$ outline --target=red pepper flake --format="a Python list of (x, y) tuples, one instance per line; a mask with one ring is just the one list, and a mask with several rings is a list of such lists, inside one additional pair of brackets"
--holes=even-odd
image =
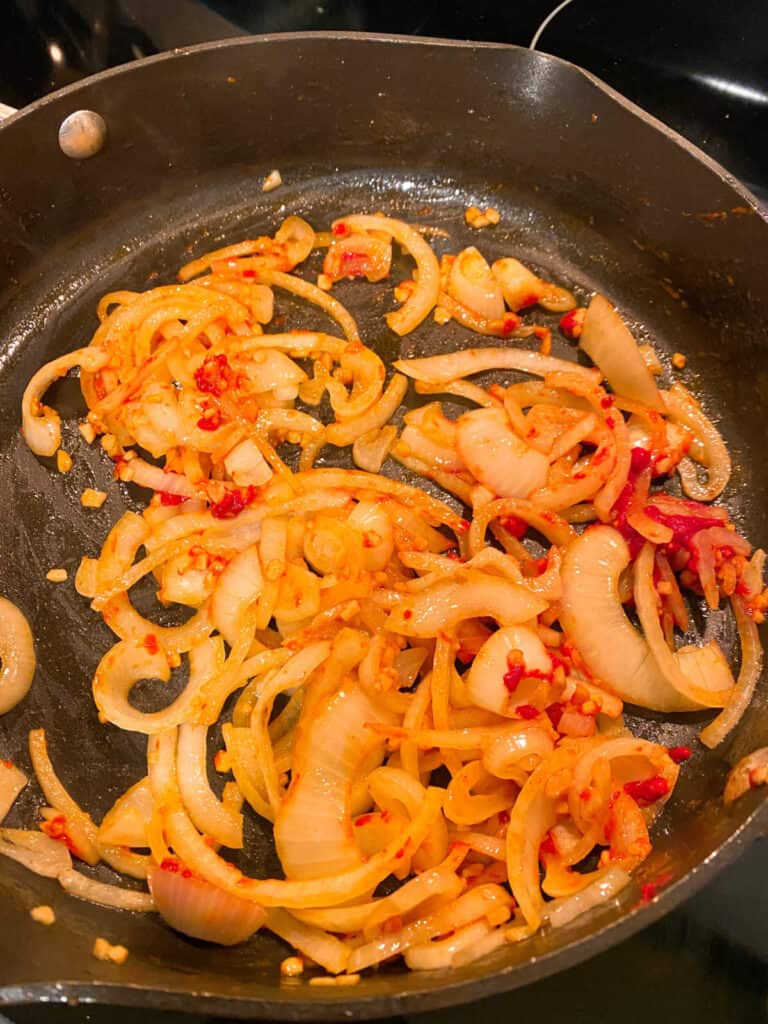
[(668, 753), (670, 757), (676, 764), (680, 764), (688, 760), (691, 756), (691, 748), (685, 745), (668, 748)]
[(354, 822), (354, 827), (361, 827), (368, 824), (372, 821), (374, 817), (374, 813), (370, 813), (359, 816)]
[(508, 671), (503, 676), (503, 682), (505, 687), (510, 694), (514, 693), (525, 674), (525, 665), (521, 663), (510, 666)]
[(9, 759), (4, 759), (2, 762), (3, 766), (7, 769), (11, 769), (15, 766), (14, 765), (13, 761)]
[(159, 866), (161, 870), (171, 873), (178, 873), (181, 869), (181, 862), (176, 857), (168, 857), (163, 859)]
[(613, 396), (609, 395), (605, 395), (600, 402), (601, 407), (605, 410), (611, 408), (614, 404), (614, 400)]
[(462, 518), (457, 525), (457, 530), (462, 533), (469, 531), (471, 525), (469, 521)]
[(499, 812), (497, 816), (500, 824), (503, 825), (508, 824), (510, 820), (510, 814), (508, 810), (503, 810)]
[(517, 539), (521, 539), (528, 530), (528, 523), (523, 519), (517, 516), (509, 515), (500, 518), (499, 522), (501, 526)]
[(176, 506), (189, 499), (181, 495), (169, 492), (161, 491), (160, 494), (160, 503), (164, 506)]
[(403, 613), (403, 617), (406, 621), (407, 620), (411, 619), (413, 616), (413, 611), (410, 609), (406, 609)]
[(657, 894), (658, 890), (666, 885), (672, 880), (673, 876), (670, 872), (658, 877), (655, 881), (644, 884), (641, 888), (641, 903), (648, 903), (652, 901)]
[(200, 391), (220, 397), (227, 388), (235, 382), (235, 375), (230, 366), (226, 354), (207, 355), (204, 361), (194, 374), (195, 383)]
[(155, 635), (150, 633), (145, 636), (143, 643), (143, 645), (148, 652), (152, 655), (158, 654), (159, 646), (157, 638)]
[(348, 234), (350, 230), (347, 225), (343, 222), (338, 222), (333, 225), (332, 230), (332, 234), (338, 237), (342, 237)]
[(211, 505), (210, 510), (212, 517), (219, 519), (227, 519), (236, 517), (249, 505), (258, 497), (258, 488), (251, 486), (228, 491), (220, 501)]
[(557, 729), (558, 726), (565, 709), (564, 703), (558, 702), (549, 705), (546, 709), (546, 713), (555, 729)]
[(647, 806), (654, 803), (668, 793), (670, 789), (669, 783), (662, 776), (655, 776), (648, 779), (624, 783), (624, 791), (637, 802), (639, 806)]
[(222, 413), (218, 408), (206, 413), (206, 414), (197, 421), (197, 427), (202, 430), (207, 431), (212, 431), (216, 430), (221, 426), (222, 420)]
[(637, 475), (642, 472), (652, 464), (653, 458), (652, 453), (647, 449), (641, 446), (636, 446), (631, 449), (631, 472)]
[(539, 299), (539, 295), (536, 293), (528, 293), (517, 302), (518, 309), (520, 309), (528, 307), (537, 303)]
[(610, 416), (605, 418), (605, 422), (609, 429), (613, 429), (616, 424), (614, 418)]
[(380, 819), (382, 823), (388, 823), (391, 818), (391, 812), (386, 810), (385, 810), (380, 813)]
[(506, 337), (515, 331), (520, 326), (521, 318), (513, 312), (508, 312), (503, 316), (501, 332), (502, 337)]
[(540, 714), (539, 710), (531, 705), (527, 704), (516, 706), (515, 710), (516, 714), (521, 718), (525, 720), (531, 720)]
[(591, 789), (587, 788), (581, 790), (579, 794), (579, 799), (585, 802), (590, 800), (592, 795)]
[(397, 859), (402, 859), (405, 853), (405, 850), (406, 849), (402, 848), (396, 852), (395, 857)]
[(558, 852), (551, 834), (551, 832), (548, 832), (544, 840), (540, 845), (539, 850), (540, 855), (544, 854), (557, 855)]
[(569, 339), (576, 340), (580, 337), (583, 327), (583, 323), (587, 310), (583, 307), (577, 307), (564, 314), (560, 321), (559, 325), (561, 330)]
[(242, 271), (242, 277), (247, 278), (256, 278), (256, 270), (252, 268), (247, 268)]

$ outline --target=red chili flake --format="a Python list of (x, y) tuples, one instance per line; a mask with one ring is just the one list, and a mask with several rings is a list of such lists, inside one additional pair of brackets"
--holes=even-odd
[(535, 293), (527, 293), (517, 304), (519, 309), (528, 307), (537, 303), (539, 298), (539, 295)]
[(400, 859), (403, 858), (406, 849), (402, 848), (396, 852), (395, 857), (396, 859)]
[(363, 542), (363, 547), (369, 549), (375, 547), (379, 542), (379, 537), (374, 531), (365, 531), (362, 538)]
[(551, 834), (551, 832), (548, 832), (544, 840), (540, 845), (539, 850), (540, 855), (545, 854), (557, 855), (558, 852)]
[(207, 413), (197, 421), (197, 427), (202, 430), (207, 431), (212, 431), (216, 430), (221, 426), (222, 420), (222, 413), (218, 408)]
[(471, 525), (469, 521), (463, 518), (458, 522), (457, 527), (458, 531), (464, 533), (469, 531)]
[(252, 268), (247, 268), (242, 271), (242, 277), (247, 278), (256, 278), (256, 270)]
[(391, 818), (391, 812), (386, 810), (385, 810), (380, 813), (380, 819), (382, 823), (388, 823)]
[(13, 761), (9, 759), (4, 759), (2, 762), (3, 766), (8, 769), (12, 769), (14, 766)]
[(148, 652), (153, 655), (157, 654), (159, 650), (159, 646), (157, 638), (155, 635), (150, 633), (145, 636), (143, 643), (143, 645)]
[(503, 676), (503, 682), (505, 687), (510, 694), (514, 693), (522, 679), (526, 675), (524, 663), (510, 666), (508, 671)]
[(161, 491), (160, 494), (160, 503), (164, 506), (176, 506), (189, 499), (181, 495), (169, 492)]
[(453, 548), (445, 552), (445, 557), (455, 561), (463, 561), (457, 549)]
[(227, 519), (236, 517), (250, 504), (255, 500), (258, 494), (258, 488), (251, 486), (228, 491), (220, 501), (211, 505), (210, 510), (213, 517), (219, 519)]
[(691, 756), (691, 748), (685, 745), (668, 748), (668, 753), (671, 759), (677, 764), (687, 761)]
[(235, 375), (230, 367), (226, 355), (222, 353), (214, 355), (208, 355), (202, 364), (194, 373), (195, 383), (201, 392), (208, 393), (218, 397), (235, 381)]
[(613, 417), (609, 416), (605, 418), (605, 422), (609, 429), (613, 429), (616, 425)]
[(512, 515), (499, 518), (500, 525), (517, 539), (521, 539), (527, 531), (528, 527), (528, 523), (522, 518)]
[(66, 831), (66, 818), (62, 815), (58, 815), (53, 818), (40, 824), (41, 830), (51, 838), (58, 840), (64, 838)]
[(631, 449), (631, 472), (638, 474), (642, 472), (651, 465), (653, 458), (652, 453), (647, 449), (641, 446), (636, 446)]
[(191, 870), (187, 868), (183, 868), (181, 872), (182, 878), (188, 879), (193, 877), (193, 874)]
[(574, 480), (581, 480), (586, 479), (586, 473), (582, 471), (581, 471), (574, 474)]
[(658, 877), (655, 881), (644, 884), (641, 888), (641, 902), (646, 903), (651, 902), (657, 894), (658, 890), (669, 883), (673, 877), (670, 872)]
[(601, 408), (607, 410), (613, 406), (615, 399), (610, 395), (605, 395), (600, 402)]
[(163, 859), (160, 865), (161, 870), (171, 873), (178, 873), (181, 868), (181, 862), (176, 858), (172, 857), (168, 857)]
[(590, 800), (592, 795), (591, 789), (587, 788), (581, 790), (579, 794), (579, 799), (585, 802)]
[(655, 776), (648, 779), (624, 783), (624, 791), (637, 802), (639, 806), (647, 806), (654, 803), (669, 792), (670, 786), (666, 779), (660, 776)]
[(537, 717), (540, 713), (538, 709), (528, 704), (524, 704), (516, 707), (515, 710), (516, 714), (521, 718), (525, 720), (530, 720)]
[(546, 709), (546, 713), (555, 729), (557, 729), (558, 726), (565, 709), (565, 704), (558, 702), (549, 705)]
[(361, 827), (369, 823), (373, 820), (374, 816), (371, 812), (360, 816), (354, 822), (355, 827)]
[(586, 314), (586, 310), (582, 307), (578, 307), (569, 311), (561, 318), (559, 326), (562, 332), (569, 338), (576, 341), (580, 336), (582, 332), (584, 318)]
[(510, 817), (509, 811), (503, 810), (499, 812), (497, 816), (500, 824), (504, 825), (509, 823)]
[(503, 338), (514, 332), (519, 326), (521, 322), (521, 318), (514, 313), (509, 312), (504, 315), (502, 323), (502, 329), (501, 331)]
[(405, 609), (403, 613), (403, 617), (406, 621), (407, 620), (411, 619), (413, 615), (413, 611), (409, 609)]

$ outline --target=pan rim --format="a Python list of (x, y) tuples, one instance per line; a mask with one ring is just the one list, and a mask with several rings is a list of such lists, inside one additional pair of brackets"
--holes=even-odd
[[(201, 1012), (242, 1018), (331, 1020), (358, 1015), (367, 1019), (444, 1008), (515, 989), (581, 963), (652, 924), (701, 889), (728, 865), (732, 864), (749, 843), (768, 830), (768, 797), (764, 798), (719, 848), (649, 903), (638, 906), (594, 934), (534, 958), (470, 980), (452, 982), (441, 975), (440, 984), (391, 995), (349, 996), (350, 990), (314, 989), (310, 1000), (307, 989), (279, 991), (280, 998), (182, 991), (171, 987), (134, 985), (117, 982), (62, 980), (0, 986), (0, 1007), (40, 1002), (51, 1003), (83, 1002), (169, 1010), (189, 1010), (190, 999), (201, 1003)], [(548, 64), (559, 65), (583, 76), (613, 102), (666, 137), (711, 172), (745, 201), (763, 222), (768, 223), (765, 207), (741, 181), (691, 142), (587, 70), (553, 55), (511, 44), (365, 32), (319, 31), (274, 33), (229, 38), (170, 50), (100, 72), (58, 90), (24, 107), (0, 123), (0, 133), (46, 107), (73, 97), (89, 86), (140, 72), (147, 65), (179, 59), (205, 52), (280, 42), (351, 41), (478, 50), (520, 51)]]

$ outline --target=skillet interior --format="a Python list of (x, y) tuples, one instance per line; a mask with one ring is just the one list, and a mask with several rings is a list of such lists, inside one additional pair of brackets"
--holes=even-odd
[[(664, 352), (684, 351), (690, 364), (683, 377), (720, 421), (736, 463), (727, 503), (753, 542), (768, 542), (763, 516), (768, 490), (761, 409), (768, 395), (762, 332), (768, 300), (768, 226), (722, 173), (571, 65), (513, 48), (317, 34), (218, 44), (144, 62), (103, 76), (40, 104), (3, 129), (0, 150), (0, 263), (4, 284), (0, 314), (0, 507), (3, 525), (0, 589), (27, 612), (37, 639), (39, 670), (30, 698), (0, 721), (0, 753), (27, 766), (24, 739), (30, 726), (46, 726), (54, 762), (75, 795), (98, 817), (143, 770), (143, 739), (98, 725), (88, 683), (111, 635), (69, 585), (46, 584), (47, 568), (64, 565), (72, 575), (82, 553), (95, 554), (110, 526), (134, 498), (110, 481), (111, 467), (65, 427), (64, 447), (75, 453), (75, 469), (65, 477), (32, 456), (18, 437), (18, 404), (25, 381), (42, 362), (90, 338), (98, 296), (116, 286), (141, 289), (170, 279), (188, 255), (274, 228), (288, 212), (302, 213), (318, 226), (345, 212), (381, 210), (448, 229), (451, 250), (474, 242), (489, 256), (514, 253), (584, 295), (598, 288), (615, 300), (639, 332)], [(615, 907), (450, 974), (420, 975), (387, 968), (350, 990), (315, 989), (278, 982), (283, 945), (266, 935), (234, 950), (217, 950), (180, 938), (154, 919), (122, 915), (61, 896), (57, 887), (2, 859), (0, 873), (5, 894), (0, 942), (0, 1002), (75, 997), (190, 1009), (205, 995), (209, 1011), (290, 1019), (385, 1014), (443, 1005), (519, 985), (570, 964), (628, 934), (694, 890), (756, 830), (757, 793), (727, 815), (718, 801), (727, 764), (768, 739), (764, 688), (724, 749), (695, 755), (662, 821), (641, 880), (671, 869), (676, 880), (651, 907), (638, 908), (636, 887)], [(389, 290), (353, 284), (338, 293), (360, 316), (364, 335), (385, 359), (466, 345), (467, 333), (426, 323), (402, 343), (381, 324)], [(56, 147), (56, 129), (63, 115), (80, 106), (100, 111), (111, 133), (106, 151), (83, 165), (68, 162)], [(638, 732), (671, 745), (695, 736), (696, 718), (668, 722), (646, 713), (633, 721)], [(121, 969), (102, 965), (89, 955), (96, 934), (127, 944), (132, 955)], [(503, 215), (499, 229), (468, 231), (461, 214), (470, 203), (495, 205)], [(76, 498), (85, 486), (103, 486), (111, 496), (101, 511), (84, 512)], [(57, 908), (57, 927), (43, 930), (29, 922), (28, 908), (49, 901)], [(40, 797), (29, 787), (9, 821), (30, 824)], [(259, 191), (260, 178), (276, 165), (287, 184), (266, 196)], [(62, 384), (56, 397), (61, 410), (77, 410), (77, 386)], [(256, 873), (273, 869), (272, 851), (265, 841), (249, 867)], [(20, 174), (18, 153), (36, 173)], [(292, 325), (299, 310), (282, 303)]]

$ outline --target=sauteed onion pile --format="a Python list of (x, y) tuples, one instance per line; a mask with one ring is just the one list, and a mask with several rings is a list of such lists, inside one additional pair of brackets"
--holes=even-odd
[[(158, 913), (186, 935), (227, 945), (243, 941), (264, 926), (329, 974), (352, 974), (399, 956), (414, 970), (464, 964), (546, 927), (557, 927), (616, 895), (651, 851), (650, 826), (672, 794), (689, 747), (668, 748), (633, 736), (623, 721), (624, 703), (665, 713), (712, 710), (699, 740), (711, 748), (728, 736), (749, 703), (763, 660), (756, 628), (765, 613), (764, 554), (738, 533), (718, 499), (729, 479), (730, 457), (715, 427), (683, 385), (659, 386), (660, 364), (652, 349), (638, 345), (610, 301), (596, 294), (586, 306), (511, 256), (488, 263), (475, 246), (439, 259), (427, 238), (436, 233), (383, 216), (349, 215), (321, 234), (293, 215), (275, 233), (209, 253), (181, 268), (177, 284), (105, 295), (92, 342), (45, 365), (31, 380), (23, 398), (23, 437), (40, 457), (61, 451), (61, 419), (43, 400), (49, 384), (77, 367), (89, 414), (80, 427), (85, 444), (99, 440), (119, 479), (147, 489), (147, 506), (116, 521), (97, 558), (83, 557), (74, 586), (117, 636), (91, 681), (99, 722), (146, 738), (146, 769), (98, 825), (65, 789), (52, 764), (43, 730), (30, 733), (31, 764), (46, 801), (39, 829), (0, 828), (0, 851), (97, 904)], [(462, 325), (467, 348), (385, 365), (332, 290), (341, 280), (392, 281), (393, 251), (412, 276), (397, 283), (381, 331), (417, 338), (425, 318)], [(7, 601), (1, 607), (0, 712), (23, 698), (35, 672), (32, 639), (23, 617)], [(694, 638), (689, 611), (698, 604), (732, 607), (742, 648), (736, 678), (718, 643)], [(271, 823), (284, 878), (248, 876), (244, 819), (251, 814)], [(292, 330), (274, 317), (274, 296), (285, 291), (327, 313), (327, 331)], [(161, 625), (137, 610), (131, 588), (151, 584), (159, 607), (188, 609), (175, 625)], [(590, 359), (555, 358), (542, 312), (562, 315), (559, 332)], [(151, 680), (159, 696), (172, 678), (177, 696), (146, 712), (130, 699), (136, 683)], [(0, 765), (0, 820), (27, 780), (10, 762)], [(322, 274), (310, 283), (305, 260), (323, 249)], [(334, 449), (347, 450), (347, 469), (323, 464)], [(99, 862), (137, 882), (105, 881)], [(400, 414), (408, 390), (422, 398)], [(392, 477), (398, 462), (413, 485)]]

